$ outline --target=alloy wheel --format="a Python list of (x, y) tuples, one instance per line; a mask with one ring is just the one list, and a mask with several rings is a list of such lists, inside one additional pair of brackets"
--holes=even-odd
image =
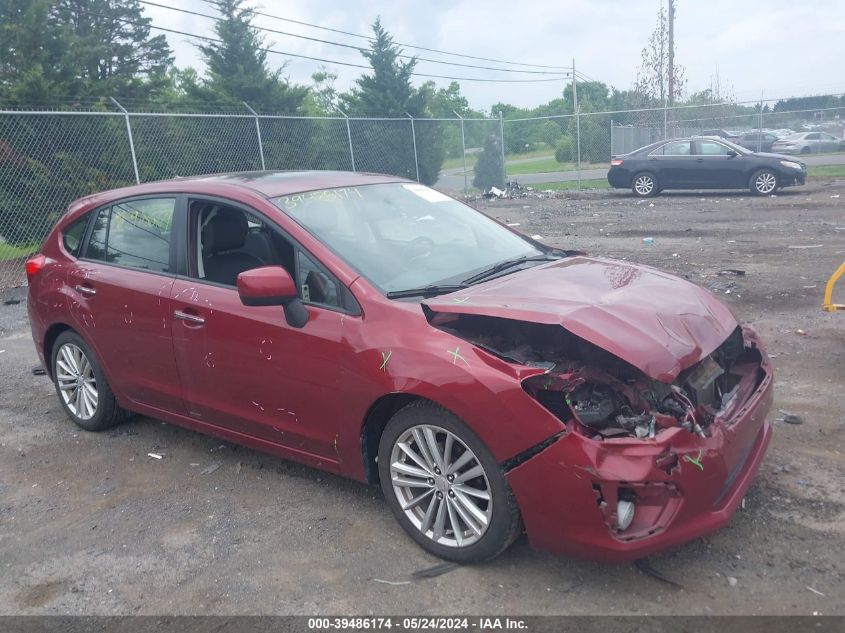
[(775, 175), (770, 172), (761, 172), (755, 180), (755, 187), (759, 193), (764, 194), (770, 193), (777, 187), (777, 180)]
[(651, 194), (654, 188), (654, 180), (650, 176), (642, 175), (637, 177), (634, 183), (634, 188), (637, 193), (642, 196), (647, 196)]
[(62, 400), (68, 409), (73, 415), (82, 420), (89, 420), (96, 414), (99, 397), (96, 381), (91, 363), (81, 348), (71, 343), (66, 343), (58, 350), (55, 369), (57, 383)]
[(493, 505), (491, 487), (482, 464), (470, 448), (456, 435), (440, 427), (429, 425), (417, 425), (406, 430), (395, 442), (391, 453), (390, 464), (391, 483), (400, 507), (410, 522), (424, 535), (437, 544), (459, 548), (474, 544), (484, 535), (491, 521)]

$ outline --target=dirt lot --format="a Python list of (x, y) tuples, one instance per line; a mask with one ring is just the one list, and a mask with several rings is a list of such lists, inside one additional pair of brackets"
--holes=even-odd
[[(674, 194), (641, 203), (623, 192), (599, 192), (552, 200), (525, 199), (484, 203), (486, 211), (554, 244), (655, 265), (715, 289), (743, 319), (754, 324), (766, 340), (778, 370), (774, 418), (780, 409), (800, 415), (802, 425), (776, 424), (774, 441), (744, 506), (726, 530), (651, 559), (652, 566), (683, 587), (678, 589), (647, 576), (631, 565), (609, 566), (556, 558), (532, 551), (523, 539), (498, 560), (484, 566), (459, 568), (433, 579), (417, 580), (410, 574), (438, 563), (411, 542), (393, 519), (377, 490), (141, 417), (104, 435), (80, 432), (62, 415), (50, 382), (29, 372), (37, 361), (25, 323), (24, 305), (0, 305), (0, 613), (250, 614), (261, 613), (781, 614), (845, 613), (845, 430), (842, 399), (845, 373), (845, 315), (819, 312), (825, 279), (845, 257), (845, 181), (821, 182), (760, 199), (741, 194)], [(746, 271), (744, 276), (717, 274), (726, 268)], [(149, 452), (164, 453), (162, 461), (146, 457)], [(654, 237), (654, 245), (643, 245), (642, 237)]]

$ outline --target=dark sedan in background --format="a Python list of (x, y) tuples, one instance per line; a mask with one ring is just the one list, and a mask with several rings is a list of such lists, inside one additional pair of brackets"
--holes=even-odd
[(695, 137), (656, 142), (625, 155), (613, 157), (607, 178), (613, 188), (630, 188), (635, 195), (641, 197), (654, 196), (666, 189), (750, 189), (755, 195), (768, 195), (780, 188), (793, 185), (803, 185), (806, 178), (806, 165), (791, 156), (754, 152), (723, 139)]

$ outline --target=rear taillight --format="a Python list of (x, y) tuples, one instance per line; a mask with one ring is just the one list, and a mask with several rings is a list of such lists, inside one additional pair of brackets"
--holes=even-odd
[(618, 166), (622, 165), (624, 161), (621, 159), (612, 159), (611, 161), (611, 165), (614, 166)]
[(26, 261), (25, 265), (25, 269), (28, 281), (31, 281), (45, 266), (48, 260), (46, 256), (40, 254), (39, 253)]

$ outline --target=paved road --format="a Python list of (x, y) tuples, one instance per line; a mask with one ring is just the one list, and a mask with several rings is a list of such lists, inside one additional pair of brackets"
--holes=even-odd
[[(523, 174), (512, 176), (522, 185), (532, 185), (538, 183), (551, 182), (574, 181), (578, 180), (578, 173), (573, 170), (552, 172)], [(462, 168), (443, 170), (435, 186), (440, 189), (453, 190), (462, 190), (464, 186), (463, 172)], [(806, 156), (801, 159), (809, 166), (845, 165), (845, 153), (816, 156)], [(580, 175), (581, 180), (605, 179), (607, 172), (607, 168), (595, 169), (586, 168), (581, 170)], [(510, 164), (525, 163), (531, 162), (531, 159), (519, 159), (508, 163)], [(469, 179), (471, 183), (472, 174), (471, 170)]]

